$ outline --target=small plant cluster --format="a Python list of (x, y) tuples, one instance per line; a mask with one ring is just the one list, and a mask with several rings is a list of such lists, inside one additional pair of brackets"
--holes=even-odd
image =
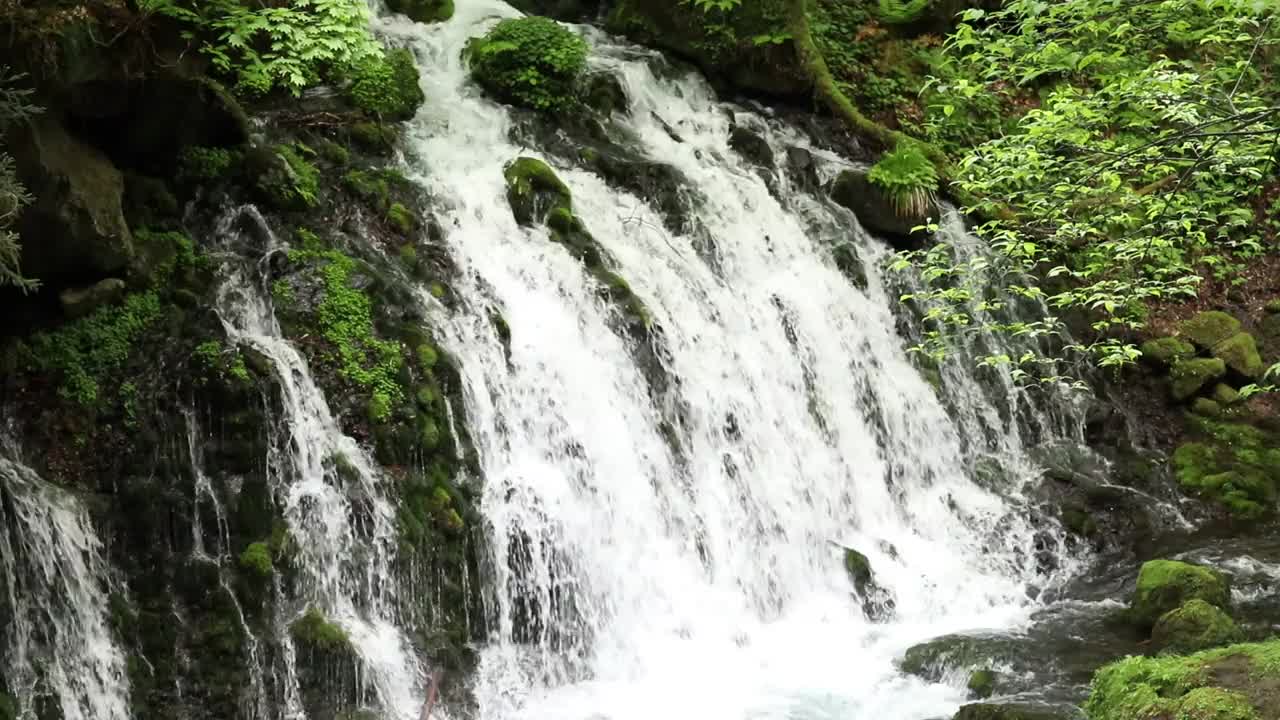
[(208, 2), (189, 0), (138, 0), (144, 14), (170, 17), (188, 25), (188, 38), (200, 43), (201, 49), (217, 70), (236, 79), (237, 90), (247, 95), (262, 95), (277, 88), (296, 94), (325, 77), (338, 77), (370, 59), (382, 57), (382, 48), (370, 33), (368, 5), (362, 0), (291, 0), (279, 3), (246, 3), (239, 0), (212, 0)]
[(577, 82), (585, 68), (588, 51), (587, 43), (569, 29), (550, 19), (532, 16), (503, 20), (484, 36), (469, 42), (467, 50), (473, 77), (484, 89), (503, 101), (542, 111), (561, 110), (575, 103)]
[(882, 21), (892, 24), (904, 24), (914, 22), (919, 19), (930, 6), (934, 0), (878, 0), (878, 16)]
[(897, 214), (902, 217), (922, 217), (935, 200), (938, 183), (937, 172), (932, 162), (916, 143), (900, 142), (893, 150), (885, 154), (868, 172), (868, 181), (886, 195)]
[(383, 56), (370, 56), (361, 61), (352, 72), (353, 81), (349, 90), (349, 95), (354, 105), (372, 115), (397, 120), (409, 120), (426, 98), (419, 84), (419, 74), (411, 54), (407, 49), (399, 48), (388, 52)]

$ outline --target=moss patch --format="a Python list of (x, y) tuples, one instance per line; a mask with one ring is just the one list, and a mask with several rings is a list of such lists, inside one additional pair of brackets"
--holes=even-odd
[(1199, 600), (1219, 608), (1228, 608), (1230, 603), (1230, 584), (1226, 577), (1212, 568), (1171, 560), (1151, 560), (1143, 564), (1138, 577), (1137, 586), (1129, 610), (1129, 618), (1142, 628), (1151, 628), (1165, 614), (1192, 600)]
[(1211, 382), (1226, 374), (1226, 367), (1224, 361), (1219, 358), (1196, 358), (1174, 362), (1171, 373), (1173, 397), (1177, 400), (1184, 400), (1194, 395)]
[(1213, 347), (1212, 352), (1215, 357), (1221, 359), (1227, 367), (1245, 377), (1253, 379), (1259, 377), (1262, 373), (1264, 366), (1258, 351), (1255, 339), (1250, 334), (1243, 332), (1237, 332)]
[(523, 225), (545, 222), (551, 223), (549, 219), (553, 213), (560, 213), (561, 222), (566, 222), (565, 215), (572, 215), (572, 197), (569, 189), (546, 163), (536, 158), (521, 157), (507, 165), (503, 172), (507, 187), (507, 198), (517, 222)]
[(272, 554), (267, 543), (263, 542), (256, 542), (249, 545), (241, 554), (239, 558), (239, 564), (242, 569), (261, 578), (269, 577), (273, 572)]
[(1277, 495), (1276, 478), (1280, 476), (1280, 449), (1276, 448), (1274, 438), (1252, 425), (1193, 418), (1195, 432), (1202, 438), (1198, 441), (1184, 443), (1173, 453), (1173, 463), (1178, 481), (1184, 490), (1219, 503), (1234, 515), (1243, 518), (1254, 518), (1272, 512)]
[(1185, 340), (1175, 337), (1164, 337), (1145, 342), (1139, 347), (1144, 360), (1153, 365), (1163, 368), (1167, 368), (1180, 361), (1193, 358), (1196, 354), (1195, 347)]
[(419, 74), (412, 55), (407, 49), (399, 48), (387, 52), (381, 57), (370, 58), (361, 64), (354, 72), (348, 95), (353, 105), (371, 115), (396, 120), (409, 120), (426, 99), (419, 83)]
[(1221, 609), (1199, 598), (1194, 598), (1181, 606), (1162, 615), (1156, 623), (1152, 631), (1152, 643), (1164, 653), (1189, 653), (1219, 646), (1242, 642), (1244, 638), (1242, 633), (1230, 616)]
[(1240, 321), (1228, 314), (1220, 311), (1208, 311), (1199, 313), (1184, 322), (1179, 329), (1181, 335), (1201, 349), (1209, 350), (1242, 330)]
[(502, 20), (482, 38), (474, 39), (466, 46), (473, 77), (480, 86), (499, 100), (541, 111), (561, 111), (576, 103), (576, 84), (585, 69), (588, 49), (587, 43), (570, 30), (551, 19), (535, 16)]

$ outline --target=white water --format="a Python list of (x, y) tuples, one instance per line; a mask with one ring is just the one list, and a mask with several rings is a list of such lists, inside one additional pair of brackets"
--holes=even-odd
[[(782, 205), (728, 147), (729, 118), (705, 85), (695, 78), (659, 80), (642, 61), (596, 36), (596, 64), (619, 73), (634, 108), (623, 124), (650, 158), (678, 167), (708, 201), (696, 213), (717, 247), (714, 267), (695, 251), (691, 238), (667, 235), (653, 210), (586, 171), (557, 168), (574, 193), (575, 208), (659, 325), (674, 397), (656, 404), (630, 344), (581, 265), (542, 231), (517, 228), (505, 199), (502, 166), (519, 155), (539, 155), (510, 141), (511, 118), (469, 83), (460, 55), (465, 41), (513, 10), (497, 0), (461, 0), (453, 21), (431, 28), (385, 19), (380, 28), (412, 48), (423, 67), (428, 104), (408, 132), (407, 165), (440, 204), (463, 310), (452, 314), (433, 304), (443, 342), (459, 362), (466, 389), (467, 419), (484, 471), (483, 512), (490, 526), (489, 609), (495, 623), (474, 686), (482, 719), (671, 718), (932, 718), (950, 714), (964, 697), (957, 685), (930, 685), (898, 674), (893, 662), (910, 644), (955, 630), (1015, 627), (1034, 609), (1027, 587), (1053, 582), (1035, 573), (1032, 528), (1018, 511), (1015, 487), (1003, 498), (971, 482), (963, 433), (907, 359), (890, 308), (894, 301), (875, 267), (888, 250), (854, 226), (851, 216), (781, 185)], [(865, 620), (843, 570), (838, 543), (860, 548), (896, 602), (896, 614), (883, 624)], [(866, 292), (851, 287), (806, 227), (853, 233), (871, 277)], [(972, 377), (956, 374), (957, 398), (975, 414), (991, 414)], [(1020, 458), (1016, 422), (992, 422), (993, 447)], [(509, 362), (488, 314), (499, 312), (511, 328)], [(682, 452), (673, 453), (658, 427), (673, 419)], [(776, 148), (804, 140), (776, 126), (769, 135)]]
[[(266, 279), (256, 266), (247, 267), (234, 255), (223, 268), (217, 308), (229, 337), (262, 353), (274, 366), (281, 393), (287, 437), (277, 439), (268, 465), (303, 575), (300, 594), (305, 604), (295, 609), (294, 618), (313, 605), (347, 632), (360, 659), (359, 677), (371, 684), (384, 711), (390, 718), (416, 719), (421, 708), (423, 672), (398, 625), (396, 614), (396, 584), (391, 566), (396, 545), (395, 511), (382, 489), (384, 479), (364, 450), (340, 430), (303, 357), (282, 336), (265, 288)], [(239, 230), (245, 224), (254, 225), (262, 236), (271, 234), (254, 208), (244, 208), (225, 217), (220, 235), (225, 244), (255, 242)], [(287, 658), (286, 716), (302, 717), (292, 657)], [(268, 247), (255, 248), (261, 254), (281, 250), (272, 237)], [(290, 656), (294, 650), (282, 624), (282, 644)]]
[(0, 456), (0, 564), (12, 619), (2, 630), (7, 637), (4, 658), (9, 689), (18, 701), (20, 718), (34, 718), (37, 698), (42, 696), (59, 708), (64, 720), (129, 720), (129, 685), (123, 655), (115, 644), (108, 621), (107, 565), (101, 554), (101, 543), (85, 510), (76, 498), (45, 482), (32, 470), (15, 459)]

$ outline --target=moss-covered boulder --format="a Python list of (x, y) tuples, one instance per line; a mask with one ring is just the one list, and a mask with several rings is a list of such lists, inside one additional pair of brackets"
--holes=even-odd
[(407, 49), (397, 48), (386, 52), (384, 56), (368, 59), (355, 69), (348, 91), (348, 96), (353, 105), (371, 115), (394, 120), (409, 120), (426, 99), (419, 83), (419, 74), (412, 55)]
[(1208, 384), (1226, 375), (1226, 365), (1220, 358), (1195, 358), (1174, 362), (1171, 372), (1173, 398), (1180, 401), (1188, 399), (1197, 393)]
[(1280, 449), (1272, 436), (1252, 425), (1218, 421), (1193, 417), (1194, 431), (1199, 440), (1184, 443), (1175, 450), (1172, 459), (1177, 479), (1184, 490), (1220, 504), (1235, 517), (1254, 518), (1273, 512), (1277, 496), (1277, 480), (1280, 476)]
[(387, 6), (391, 11), (405, 15), (416, 22), (429, 23), (448, 20), (454, 15), (454, 0), (387, 0)]
[(936, 201), (931, 197), (918, 205), (898, 205), (892, 195), (870, 182), (868, 173), (858, 170), (846, 170), (839, 174), (830, 189), (832, 199), (853, 212), (864, 227), (870, 232), (884, 236), (900, 247), (914, 247), (922, 238), (921, 234), (912, 232), (914, 228), (925, 225), (930, 219), (940, 217)]
[(1152, 644), (1162, 652), (1181, 654), (1199, 651), (1214, 647), (1242, 642), (1245, 638), (1236, 623), (1221, 609), (1199, 598), (1195, 598), (1161, 616), (1152, 630)]
[(114, 303), (124, 297), (126, 290), (126, 284), (123, 280), (116, 278), (107, 278), (87, 287), (66, 289), (59, 293), (59, 302), (63, 310), (63, 314), (70, 319), (76, 319), (86, 316), (102, 306)]
[(1192, 412), (1203, 417), (1210, 418), (1214, 418), (1219, 417), (1222, 413), (1223, 409), (1220, 403), (1213, 399), (1202, 397), (1194, 398), (1191, 408)]
[(1280, 639), (1264, 643), (1233, 645), (1186, 656), (1130, 657), (1103, 667), (1095, 673), (1084, 709), (1089, 720), (1271, 720), (1280, 716)]
[(1199, 600), (1211, 606), (1224, 609), (1230, 606), (1230, 581), (1225, 575), (1211, 568), (1178, 561), (1158, 559), (1146, 562), (1140, 570), (1135, 591), (1129, 607), (1129, 619), (1140, 627), (1146, 629), (1153, 627), (1164, 615), (1193, 600)]
[(556, 210), (571, 212), (572, 200), (569, 189), (546, 163), (536, 158), (521, 157), (507, 165), (504, 172), (507, 188), (507, 198), (517, 222), (523, 225), (542, 223)]
[(1242, 376), (1252, 379), (1258, 378), (1262, 374), (1264, 367), (1254, 337), (1247, 332), (1238, 332), (1212, 347), (1213, 356), (1222, 360), (1228, 368)]
[(990, 697), (994, 694), (998, 678), (998, 673), (988, 668), (982, 668), (971, 673), (968, 678), (966, 686), (971, 696), (980, 699), (985, 699)]
[(1241, 322), (1225, 312), (1217, 311), (1208, 311), (1199, 313), (1183, 322), (1179, 329), (1180, 335), (1203, 350), (1210, 350), (1215, 346), (1241, 331)]
[(1212, 395), (1213, 400), (1223, 407), (1227, 407), (1235, 404), (1240, 401), (1241, 396), (1238, 390), (1225, 383), (1219, 383), (1214, 387)]
[(132, 236), (123, 214), (124, 176), (106, 156), (72, 136), (53, 114), (46, 114), (15, 130), (7, 143), (15, 159), (18, 175), (37, 200), (22, 212), (18, 228), (20, 235), (29, 240), (22, 244), (21, 268), (25, 275), (59, 286), (63, 278), (81, 282), (103, 278), (125, 269), (134, 254)]
[(275, 209), (286, 211), (304, 211), (317, 205), (320, 186), (320, 171), (308, 160), (309, 148), (296, 144), (281, 144), (269, 147), (255, 147), (245, 154), (245, 167), (254, 184), (253, 188), (260, 200)]
[(577, 103), (577, 84), (585, 69), (588, 47), (585, 41), (568, 28), (549, 18), (531, 16), (503, 20), (481, 38), (474, 39), (466, 46), (473, 79), (487, 92), (501, 101), (540, 111), (562, 111)]
[(1143, 361), (1154, 366), (1167, 369), (1177, 362), (1193, 358), (1196, 354), (1196, 348), (1188, 342), (1178, 337), (1164, 337), (1144, 342), (1140, 347)]

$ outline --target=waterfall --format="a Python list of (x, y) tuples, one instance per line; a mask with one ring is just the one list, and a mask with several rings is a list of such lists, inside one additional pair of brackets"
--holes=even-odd
[[(422, 672), (397, 621), (397, 586), (391, 569), (396, 545), (395, 509), (388, 499), (376, 464), (356, 441), (341, 432), (302, 355), (283, 338), (269, 298), (265, 268), (228, 252), (216, 305), (228, 337), (261, 353), (273, 365), (282, 395), (284, 436), (273, 440), (267, 465), (295, 547), (301, 572), (301, 604), (287, 622), (314, 606), (346, 632), (360, 660), (359, 675), (370, 683), (381, 707), (392, 718), (417, 719), (422, 700)], [(264, 255), (282, 249), (255, 208), (245, 207), (226, 214), (219, 231), (220, 240), (228, 248), (254, 241), (241, 236), (247, 223), (255, 237), (266, 237), (268, 245), (254, 249)], [(286, 700), (286, 717), (304, 717), (297, 697), (296, 680), (290, 680)], [(282, 626), (281, 643), (292, 656), (293, 646)], [(294, 673), (292, 657), (286, 658), (291, 677)]]
[(108, 617), (108, 569), (101, 552), (101, 543), (85, 510), (76, 498), (42, 480), (34, 471), (13, 457), (0, 456), (0, 562), (8, 614), (3, 625), (5, 671), (8, 692), (17, 698), (19, 717), (30, 718), (56, 713), (65, 720), (127, 720), (131, 717), (124, 657), (114, 641)]
[[(810, 141), (779, 122), (722, 104), (699, 77), (655, 75), (651, 56), (590, 30), (595, 66), (619, 77), (632, 107), (611, 129), (630, 137), (648, 160), (672, 168), (697, 190), (695, 232), (666, 231), (660, 209), (586, 171), (516, 141), (517, 120), (470, 84), (461, 54), (465, 41), (515, 10), (496, 0), (460, 2), (453, 20), (427, 28), (384, 17), (378, 29), (414, 50), (429, 102), (407, 131), (406, 168), (436, 202), (456, 276), (457, 309), (445, 309), (422, 293), (442, 342), (459, 364), (466, 393), (466, 419), (484, 474), (483, 514), (489, 526), (487, 601), (493, 631), (483, 651), (474, 689), (481, 718), (852, 717), (934, 718), (955, 711), (964, 691), (901, 676), (893, 662), (914, 642), (967, 628), (1014, 628), (1036, 608), (1035, 591), (1057, 581), (1035, 565), (1036, 533), (1019, 490), (1031, 477), (1031, 462), (1010, 462), (1017, 476), (998, 489), (973, 482), (972, 424), (956, 421), (912, 364), (897, 331), (896, 294), (881, 269), (890, 250), (859, 228), (851, 215), (797, 186), (777, 167), (765, 179), (730, 149), (731, 112), (761, 128), (777, 157)], [(655, 328), (649, 348), (626, 333), (589, 272), (543, 229), (518, 227), (505, 198), (503, 166), (520, 155), (544, 156), (573, 191), (575, 210), (641, 300)], [(886, 618), (865, 615), (842, 565), (842, 545), (861, 550), (893, 604)], [(827, 237), (849, 237), (867, 266), (868, 286), (860, 290), (836, 269)], [(947, 376), (954, 402), (975, 416), (994, 416), (971, 371)], [(989, 422), (980, 431), (996, 434), (995, 447), (1020, 458), (1024, 443), (1014, 422)], [(828, 171), (842, 161), (815, 149)]]

